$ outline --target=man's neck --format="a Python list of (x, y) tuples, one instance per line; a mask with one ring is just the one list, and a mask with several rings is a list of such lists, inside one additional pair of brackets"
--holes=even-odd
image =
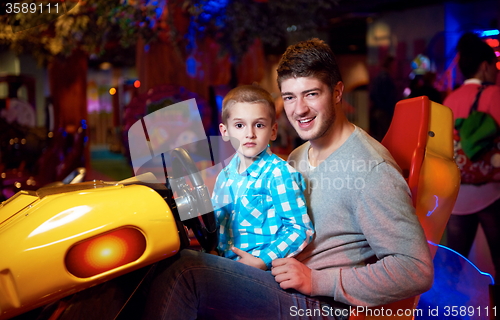
[(309, 141), (311, 146), (309, 150), (309, 161), (312, 166), (316, 167), (330, 155), (335, 151), (347, 140), (354, 130), (355, 126), (346, 119), (343, 115), (338, 117), (328, 133), (328, 134), (318, 139), (313, 140)]
[(482, 80), (477, 78), (469, 78), (464, 81), (464, 84), (476, 84), (480, 85), (482, 84)]

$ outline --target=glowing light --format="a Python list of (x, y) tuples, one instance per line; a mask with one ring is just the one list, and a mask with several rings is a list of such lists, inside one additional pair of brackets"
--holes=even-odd
[(411, 94), (411, 89), (407, 87), (403, 90), (403, 94), (406, 98), (407, 97)]
[(141, 232), (132, 228), (123, 228), (84, 241), (71, 248), (66, 256), (65, 261), (67, 269), (73, 275), (80, 278), (87, 278), (116, 268), (139, 259), (146, 249), (146, 242), (145, 238)]
[(367, 43), (369, 47), (389, 46), (391, 41), (391, 30), (388, 24), (380, 21), (370, 25), (368, 32), (367, 39)]
[(496, 63), (496, 66), (499, 71), (500, 69), (500, 61)]
[(485, 41), (490, 47), (495, 48), (499, 46), (499, 40), (497, 39), (486, 39)]
[(227, 21), (226, 13), (229, 0), (208, 0), (206, 1), (202, 1), (198, 4), (194, 5), (200, 14), (197, 19), (192, 19), (189, 26), (186, 36), (185, 36), (188, 41), (185, 49), (192, 50), (197, 47), (195, 41), (197, 34), (204, 33), (206, 29), (206, 24), (214, 24), (216, 28), (224, 28), (226, 25), (226, 19)]
[(116, 88), (110, 88), (109, 93), (111, 95), (115, 95), (117, 91)]
[(425, 216), (430, 216), (437, 208), (439, 204), (438, 197), (435, 195), (434, 194), (435, 200), (435, 206), (432, 210), (428, 211), (427, 215)]
[(481, 274), (489, 277), (491, 281), (492, 285), (493, 284), (495, 283), (494, 279), (491, 274), (481, 271), (474, 263), (464, 256), (456, 251), (446, 246), (439, 244), (437, 244), (429, 240), (427, 242), (431, 245), (439, 247), (452, 252), (456, 254), (465, 260), (471, 265)]
[(194, 57), (188, 57), (186, 61), (186, 71), (189, 76), (194, 77), (196, 76), (196, 72), (198, 63)]
[(487, 37), (499, 35), (500, 33), (500, 31), (497, 29), (494, 29), (490, 30), (486, 30), (481, 32), (481, 36), (483, 37)]
[(102, 70), (110, 70), (112, 67), (111, 63), (107, 62), (104, 62), (100, 64), (99, 67)]
[(139, 80), (134, 81), (134, 84), (133, 84), (135, 88), (139, 88), (141, 84)]

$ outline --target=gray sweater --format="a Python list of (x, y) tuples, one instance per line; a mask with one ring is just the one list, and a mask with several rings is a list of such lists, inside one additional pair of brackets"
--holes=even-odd
[(296, 258), (312, 269), (312, 296), (331, 296), (337, 301), (351, 305), (374, 306), (388, 303), (417, 295), (429, 289), (433, 280), (433, 266), (425, 236), (412, 206), (410, 191), (396, 163), (388, 151), (383, 146), (357, 126), (354, 131), (341, 147), (334, 152), (316, 168), (310, 169), (307, 155), (310, 143), (306, 143), (294, 150), (289, 157), (289, 163), (304, 175), (308, 186), (306, 194), (309, 210), (316, 232), (315, 238)]

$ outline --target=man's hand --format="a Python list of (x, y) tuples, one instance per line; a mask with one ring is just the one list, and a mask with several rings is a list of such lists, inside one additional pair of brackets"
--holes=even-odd
[(275, 280), (279, 283), (282, 289), (294, 289), (305, 295), (311, 295), (312, 291), (311, 276), (311, 269), (306, 266), (302, 263), (298, 261), (294, 258), (283, 258), (274, 260), (273, 259), (271, 273), (275, 276)]
[(267, 270), (267, 267), (263, 260), (259, 258), (254, 256), (249, 253), (235, 247), (230, 248), (234, 253), (240, 257), (237, 261), (247, 265), (255, 267), (263, 270)]

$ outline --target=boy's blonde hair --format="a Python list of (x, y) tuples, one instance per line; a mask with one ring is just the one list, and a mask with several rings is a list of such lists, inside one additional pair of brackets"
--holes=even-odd
[(273, 124), (276, 122), (276, 110), (273, 98), (266, 90), (258, 86), (254, 85), (243, 85), (230, 90), (223, 100), (221, 118), (222, 122), (226, 125), (230, 115), (230, 110), (233, 105), (237, 103), (262, 103), (268, 107), (270, 116)]

